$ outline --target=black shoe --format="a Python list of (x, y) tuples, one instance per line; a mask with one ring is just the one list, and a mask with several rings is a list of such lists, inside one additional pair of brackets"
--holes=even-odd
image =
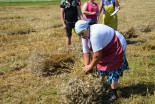
[(112, 92), (111, 91), (106, 99), (108, 101), (114, 101), (118, 99), (118, 97), (117, 93)]

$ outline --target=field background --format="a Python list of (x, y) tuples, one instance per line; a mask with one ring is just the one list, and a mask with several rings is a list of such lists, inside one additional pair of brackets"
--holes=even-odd
[(61, 0), (0, 0), (0, 5), (28, 5), (41, 4), (41, 5), (46, 4), (46, 5), (49, 4), (57, 4), (61, 2)]
[[(62, 82), (68, 81), (75, 77), (80, 75), (83, 76), (81, 72), (81, 68), (83, 65), (82, 51), (81, 44), (78, 37), (73, 35), (72, 40), (72, 44), (70, 54), (66, 54), (65, 40), (66, 38), (65, 31), (62, 27), (60, 16), (60, 2), (53, 5), (52, 4), (46, 5), (10, 5), (12, 6), (6, 5), (0, 6), (0, 104), (56, 104), (63, 103), (63, 101), (59, 94), (59, 90), (57, 86), (62, 84)], [(155, 104), (155, 36), (155, 0), (118, 0), (122, 8), (118, 13), (118, 22), (119, 20), (118, 31), (123, 33), (127, 40), (128, 46), (127, 44), (126, 54), (130, 69), (130, 70), (124, 72), (123, 78), (120, 78), (118, 90), (120, 98), (116, 101), (112, 103), (117, 104)], [(45, 77), (37, 77), (34, 75), (38, 75), (37, 71), (47, 68), (52, 69), (51, 74)], [(12, 1), (16, 2), (18, 0), (0, 0), (0, 2), (8, 2)], [(102, 17), (101, 14), (99, 23), (101, 23)], [(95, 1), (98, 3), (101, 1), (97, 0)], [(53, 0), (45, 0), (48, 1), (55, 1)], [(28, 0), (22, 0), (24, 2)], [(42, 0), (37, 0), (37, 1), (44, 1)], [(44, 59), (45, 56), (48, 59)], [(36, 0), (31, 0), (32, 1), (36, 1)], [(87, 75), (83, 77), (87, 77)]]
[[(40, 1), (56, 1), (60, 2), (62, 0), (0, 0), (0, 2), (32, 2), (37, 1), (35, 2)], [(86, 0), (81, 0), (82, 2)]]

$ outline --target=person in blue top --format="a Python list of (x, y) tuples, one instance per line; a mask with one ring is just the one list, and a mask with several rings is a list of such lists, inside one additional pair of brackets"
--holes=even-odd
[(120, 6), (118, 0), (101, 0), (99, 8), (100, 13), (101, 13), (103, 8), (103, 18), (102, 23), (113, 28), (113, 29), (117, 30), (118, 21), (117, 14), (116, 14), (112, 16), (110, 16), (116, 9), (120, 9)]

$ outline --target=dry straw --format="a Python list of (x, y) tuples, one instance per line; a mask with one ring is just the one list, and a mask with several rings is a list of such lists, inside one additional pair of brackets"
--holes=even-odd
[(92, 76), (93, 75), (87, 75), (89, 76), (81, 77), (77, 77), (77, 76), (73, 78), (68, 79), (70, 80), (64, 81), (60, 86), (59, 84), (58, 88), (60, 91), (61, 97), (63, 98), (62, 103), (73, 104), (90, 104), (95, 103), (100, 104), (102, 103), (103, 95), (105, 91), (104, 87), (103, 86), (103, 82), (102, 84), (100, 78)]
[(31, 73), (36, 76), (41, 76), (45, 74), (47, 74), (48, 70), (46, 67), (45, 62), (45, 61), (47, 57), (48, 56), (46, 56), (42, 54), (37, 51), (33, 51), (29, 59), (29, 63), (28, 66), (30, 68), (28, 68)]
[(61, 54), (57, 54), (56, 56), (56, 54), (52, 56), (53, 55), (49, 55), (46, 53), (44, 53), (40, 51), (35, 50), (34, 52), (33, 50), (29, 59), (29, 62), (28, 67), (30, 68), (28, 68), (31, 73), (36, 76), (40, 76), (55, 75), (60, 74), (65, 72), (69, 72), (73, 69), (74, 61), (74, 56), (70, 54), (71, 55)]

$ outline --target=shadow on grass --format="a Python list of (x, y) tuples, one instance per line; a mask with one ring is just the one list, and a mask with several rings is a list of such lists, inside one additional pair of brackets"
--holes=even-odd
[(127, 42), (127, 44), (133, 44), (140, 43), (144, 43), (146, 41), (136, 41), (126, 40)]
[(140, 94), (141, 96), (145, 96), (149, 94), (149, 95), (153, 95), (154, 93), (155, 88), (154, 90), (155, 87), (154, 84), (150, 83), (145, 84), (141, 83), (139, 83), (139, 84), (126, 87), (120, 88), (119, 89), (121, 92), (120, 97), (127, 98), (129, 98), (131, 95), (136, 94)]

